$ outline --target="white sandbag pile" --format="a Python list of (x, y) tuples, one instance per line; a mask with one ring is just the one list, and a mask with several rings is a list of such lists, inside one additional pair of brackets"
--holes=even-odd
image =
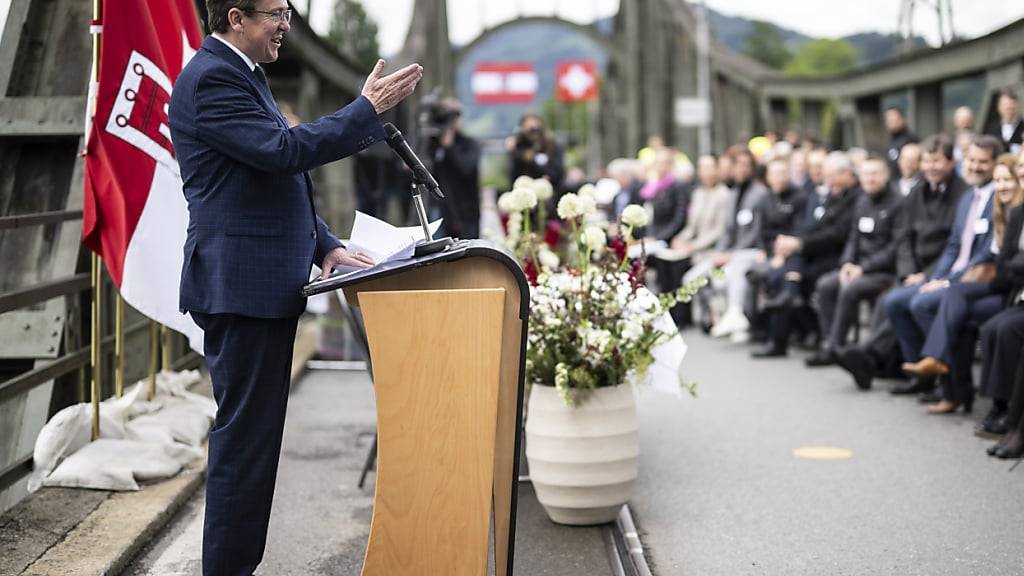
[(187, 390), (200, 379), (198, 371), (171, 372), (165, 371), (157, 375), (157, 394), (153, 401), (146, 401), (147, 381), (141, 381), (129, 387), (121, 399), (112, 398), (100, 403), (100, 438), (91, 443), (91, 406), (87, 403), (71, 406), (57, 413), (40, 432), (34, 449), (34, 471), (29, 480), (29, 490), (34, 491), (43, 486), (55, 486), (113, 490), (139, 490), (138, 482), (171, 477), (192, 461), (202, 456), (201, 446), (216, 415), (216, 403), (211, 399)]

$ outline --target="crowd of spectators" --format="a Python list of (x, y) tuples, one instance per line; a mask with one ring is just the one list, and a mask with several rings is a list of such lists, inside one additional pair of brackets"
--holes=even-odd
[(971, 411), (977, 393), (992, 398), (992, 410), (977, 424), (977, 433), (999, 439), (988, 454), (1005, 459), (1024, 455), (1024, 314), (1024, 128), (1016, 95), (1004, 91), (998, 98), (998, 120), (975, 133), (973, 116), (967, 107), (954, 112), (951, 132), (918, 139), (898, 107), (885, 111), (888, 144), (876, 152), (830, 149), (826, 144), (787, 133), (783, 139), (770, 134), (718, 154), (702, 155), (693, 163), (658, 140), (636, 159), (617, 159), (607, 166), (604, 205), (611, 220), (631, 201), (645, 205), (653, 217), (646, 231), (650, 276), (660, 290), (669, 291), (718, 267), (723, 271), (690, 302), (671, 311), (678, 325), (700, 327), (712, 336), (754, 346), (751, 355), (759, 359), (786, 357), (794, 344), (814, 350), (804, 361), (808, 368), (837, 365), (847, 371), (858, 388), (871, 389), (877, 377), (899, 378), (889, 392), (895, 395), (916, 395), (930, 415)]

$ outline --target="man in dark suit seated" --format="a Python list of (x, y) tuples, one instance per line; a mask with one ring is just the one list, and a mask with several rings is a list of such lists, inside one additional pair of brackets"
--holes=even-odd
[(316, 263), (326, 277), (337, 264), (365, 267), (372, 263), (365, 255), (348, 253), (315, 212), (309, 170), (352, 154), (385, 138), (379, 115), (412, 93), (423, 72), (414, 64), (383, 78), (381, 60), (367, 79), (360, 98), (335, 113), (291, 128), (275, 103), (260, 64), (275, 61), (292, 13), (286, 0), (207, 0), (210, 36), (180, 74), (171, 97), (168, 120), (190, 214), (180, 288), (180, 305), (204, 331), (204, 350), (219, 410), (210, 436), (203, 551), (204, 575), (252, 575), (261, 561), (265, 545), (289, 390), (291, 361), (298, 317), (306, 307), (301, 291)]
[[(814, 291), (818, 278), (837, 268), (853, 219), (853, 206), (861, 192), (854, 176), (852, 162), (844, 152), (832, 152), (827, 158), (825, 164), (825, 177), (828, 193), (823, 197), (814, 194), (806, 203), (804, 216), (795, 235), (780, 234), (774, 241), (772, 269), (766, 281), (769, 298), (765, 303), (768, 332), (768, 343), (765, 348), (752, 352), (752, 358), (778, 357), (787, 355), (789, 339), (799, 314), (812, 317), (806, 305)], [(811, 356), (817, 362), (826, 363), (823, 353)]]
[[(951, 234), (957, 206), (968, 185), (957, 175), (952, 141), (944, 135), (934, 135), (922, 143), (922, 179), (905, 199), (896, 224), (896, 277), (898, 286), (918, 285), (932, 272), (940, 257)], [(897, 341), (891, 325), (880, 306), (876, 306), (869, 339), (860, 344), (840, 349), (837, 355), (838, 364), (853, 376), (858, 388), (869, 389), (875, 376), (896, 373), (900, 360)], [(930, 384), (914, 381), (892, 389), (895, 394), (909, 394), (926, 391)]]
[(896, 249), (894, 224), (902, 207), (903, 196), (891, 186), (888, 164), (880, 156), (872, 156), (862, 163), (859, 174), (861, 186), (864, 192), (855, 204), (853, 223), (841, 259), (841, 268), (823, 276), (817, 283), (819, 309), (818, 313), (823, 341), (823, 349), (831, 353), (844, 346), (850, 327), (857, 322), (858, 307), (861, 301), (874, 299), (891, 285), (894, 279)]
[(997, 104), (997, 110), (999, 118), (987, 127), (986, 133), (1000, 140), (1007, 151), (1015, 154), (1019, 153), (1024, 142), (1024, 121), (1021, 117), (1019, 110), (1019, 103), (1018, 96), (1010, 90), (1004, 90), (999, 93)]

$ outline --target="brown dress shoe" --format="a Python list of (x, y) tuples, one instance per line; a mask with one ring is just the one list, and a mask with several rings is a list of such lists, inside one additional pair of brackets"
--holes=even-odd
[(973, 401), (963, 402), (955, 402), (947, 400), (941, 400), (940, 402), (927, 405), (927, 414), (951, 414), (962, 408), (963, 408), (964, 413), (971, 414)]
[(918, 376), (933, 376), (946, 375), (951, 371), (948, 365), (930, 356), (926, 356), (916, 363), (912, 363), (908, 362), (901, 365), (902, 370), (910, 374)]

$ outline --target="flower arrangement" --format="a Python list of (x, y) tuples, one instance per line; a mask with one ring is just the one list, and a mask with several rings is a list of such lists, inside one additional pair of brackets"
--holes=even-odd
[(554, 243), (548, 233), (541, 242), (535, 233), (534, 212), (537, 208), (537, 221), (543, 223), (544, 196), (550, 199), (550, 184), (545, 180), (531, 180), (522, 176), (498, 201), (499, 210), (507, 214), (506, 244), (523, 263), (531, 284), (531, 304), (526, 366), (528, 382), (554, 384), (567, 405), (579, 405), (593, 389), (642, 380), (654, 360), (653, 350), (678, 332), (667, 311), (678, 302), (688, 302), (709, 279), (703, 277), (671, 293), (655, 295), (643, 285), (645, 253), (640, 239), (640, 258), (630, 259), (630, 249), (634, 244), (633, 231), (648, 224), (648, 215), (641, 206), (629, 205), (618, 220), (604, 227), (591, 223), (597, 209), (593, 187), (587, 184), (576, 193), (564, 194), (557, 203), (557, 215), (566, 234)]

